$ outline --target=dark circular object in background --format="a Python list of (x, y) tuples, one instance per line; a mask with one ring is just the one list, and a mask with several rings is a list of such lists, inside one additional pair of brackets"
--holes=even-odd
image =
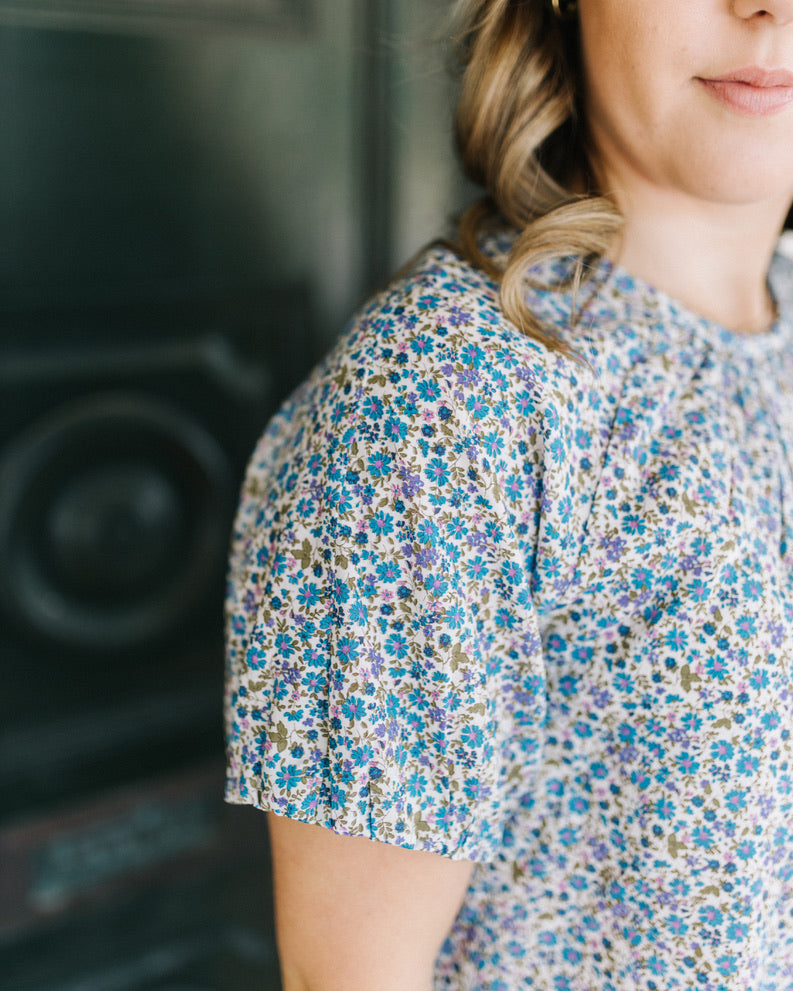
[(7, 612), (29, 632), (68, 647), (101, 650), (139, 647), (174, 632), (216, 584), (223, 571), (234, 485), (227, 460), (216, 440), (199, 422), (160, 400), (133, 392), (102, 392), (56, 408), (17, 437), (0, 462), (0, 597)]

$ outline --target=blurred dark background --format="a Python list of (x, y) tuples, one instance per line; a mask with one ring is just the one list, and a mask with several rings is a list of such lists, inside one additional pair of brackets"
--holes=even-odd
[(465, 194), (451, 151), (452, 90), (435, 37), (449, 3), (440, 0), (0, 0), (0, 988), (4, 991), (260, 991), (277, 987), (264, 816), (222, 804), (222, 595), (228, 534), (244, 463), (270, 412), (328, 347), (360, 300), (444, 225)]

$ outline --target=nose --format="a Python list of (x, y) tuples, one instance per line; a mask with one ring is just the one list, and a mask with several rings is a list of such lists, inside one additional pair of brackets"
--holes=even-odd
[(793, 22), (793, 0), (732, 0), (732, 8), (735, 15), (746, 20), (763, 18), (771, 20), (780, 25), (784, 25)]

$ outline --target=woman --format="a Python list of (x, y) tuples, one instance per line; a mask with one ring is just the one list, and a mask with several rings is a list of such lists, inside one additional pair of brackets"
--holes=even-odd
[(325, 362), (272, 422), (251, 463), (235, 534), (229, 616), (229, 799), (267, 809), (274, 857), (279, 945), (286, 989), (540, 989), (544, 990), (793, 989), (793, 698), (793, 270), (774, 248), (793, 196), (793, 0), (485, 0), (460, 3), (465, 74), (457, 117), (464, 165), (491, 197), (463, 218), (458, 249), (432, 247), (362, 313)]

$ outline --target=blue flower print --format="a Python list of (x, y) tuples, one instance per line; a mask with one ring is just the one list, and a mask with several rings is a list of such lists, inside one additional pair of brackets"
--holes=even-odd
[[(570, 289), (576, 258), (544, 263), (531, 272), (525, 299), (540, 322), (579, 352), (579, 363), (526, 338), (499, 308), (499, 286), (446, 247), (435, 245), (361, 310), (330, 353), (272, 419), (251, 456), (232, 537), (227, 604), (227, 798), (350, 835), (475, 863), (463, 904), (435, 963), (434, 991), (776, 991), (793, 988), (793, 486), (793, 264), (779, 252), (768, 275), (780, 318), (768, 332), (742, 335), (706, 320), (607, 261), (589, 261), (575, 300)], [(515, 235), (505, 230), (488, 235), (481, 248), (503, 268)]]

